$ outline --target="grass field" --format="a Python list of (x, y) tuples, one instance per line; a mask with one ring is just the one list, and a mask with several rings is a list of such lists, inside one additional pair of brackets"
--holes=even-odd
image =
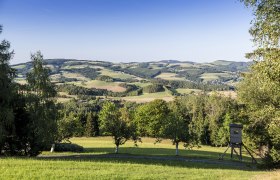
[[(100, 137), (96, 138), (75, 138), (71, 139), (72, 142), (84, 146), (86, 153), (65, 153), (72, 156), (62, 156), (62, 153), (53, 153), (51, 158), (50, 153), (46, 152), (41, 157), (33, 158), (0, 158), (0, 179), (279, 179), (280, 175), (280, 171), (263, 171), (252, 168), (249, 166), (232, 166), (220, 164), (212, 164), (200, 162), (189, 162), (188, 159), (199, 158), (217, 160), (218, 154), (223, 152), (225, 148), (210, 147), (204, 146), (199, 149), (195, 148), (191, 150), (187, 150), (180, 146), (180, 154), (179, 158), (185, 158), (186, 161), (163, 159), (148, 159), (143, 157), (174, 157), (174, 147), (169, 140), (165, 140), (158, 144), (154, 144), (154, 139), (150, 138), (143, 138), (143, 142), (136, 147), (134, 146), (133, 142), (129, 141), (123, 146), (120, 147), (120, 155), (106, 158), (103, 154), (113, 153), (114, 147), (111, 137)], [(129, 155), (139, 156), (142, 158), (129, 158)], [(235, 162), (226, 160), (223, 162)], [(86, 156), (90, 154), (93, 156)]]
[(203, 90), (197, 89), (191, 89), (180, 88), (176, 89), (177, 92), (181, 94), (185, 94), (198, 93), (202, 91)]
[(175, 73), (161, 73), (161, 74), (155, 77), (156, 78), (158, 78), (166, 80), (173, 80), (184, 81), (187, 79), (180, 77), (175, 77), (178, 75)]
[(166, 101), (171, 101), (175, 98), (171, 95), (170, 91), (165, 88), (165, 91), (164, 92), (150, 93), (144, 93), (143, 95), (137, 96), (130, 96), (124, 97), (121, 99), (128, 101), (136, 102), (137, 103), (141, 103), (148, 102), (152, 101), (156, 99), (162, 99)]
[(103, 68), (105, 69), (103, 69), (100, 71), (102, 76), (103, 75), (109, 76), (113, 78), (117, 78), (122, 79), (122, 80), (135, 78), (135, 76), (121, 72), (114, 71), (107, 69)]
[(105, 89), (115, 92), (122, 92), (126, 90), (124, 87), (119, 86), (120, 83), (118, 82), (108, 82), (97, 80), (90, 80), (88, 81), (87, 81), (83, 83), (79, 82), (75, 82), (74, 84), (76, 85), (85, 87), (90, 88)]
[(202, 74), (200, 78), (204, 80), (202, 81), (209, 81), (218, 80), (220, 76), (221, 77), (227, 77), (231, 76), (227, 73), (206, 73)]

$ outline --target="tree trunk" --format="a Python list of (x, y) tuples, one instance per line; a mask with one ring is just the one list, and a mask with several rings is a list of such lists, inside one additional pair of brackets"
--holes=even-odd
[(176, 144), (176, 156), (180, 155), (179, 154), (178, 147), (179, 143), (177, 141)]
[(52, 144), (52, 146), (50, 152), (54, 152), (55, 148), (55, 144)]
[(118, 154), (119, 146), (120, 145), (116, 145), (115, 153)]

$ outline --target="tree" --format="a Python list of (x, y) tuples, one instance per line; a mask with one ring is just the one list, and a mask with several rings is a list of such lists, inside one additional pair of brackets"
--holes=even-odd
[(123, 144), (132, 137), (132, 132), (130, 128), (129, 123), (130, 119), (125, 109), (120, 109), (113, 103), (108, 101), (103, 104), (103, 105), (102, 109), (99, 114), (100, 123), (100, 127), (103, 134), (110, 135), (113, 137), (114, 143), (116, 146), (115, 154), (116, 152), (117, 154), (119, 150), (119, 146)]
[(93, 116), (91, 112), (89, 112), (88, 114), (87, 112), (87, 117), (85, 131), (85, 135), (88, 137), (92, 137), (94, 134), (93, 120)]
[(49, 75), (49, 70), (43, 67), (43, 57), (40, 51), (36, 53), (31, 55), (32, 62), (33, 68), (27, 75), (27, 109), (30, 115), (30, 118), (28, 136), (30, 147), (28, 154), (32, 156), (37, 154), (44, 149), (51, 146), (55, 141), (57, 137), (57, 121), (56, 123), (57, 115), (57, 111), (56, 106), (54, 100), (56, 93), (54, 86), (51, 82)]
[[(2, 149), (8, 144), (6, 144), (8, 139), (12, 137), (14, 134), (15, 127), (14, 126), (14, 115), (12, 106), (12, 102), (13, 96), (15, 89), (14, 83), (12, 82), (15, 76), (15, 70), (9, 66), (9, 62), (11, 59), (14, 51), (10, 51), (10, 44), (8, 41), (4, 40), (0, 43), (0, 155), (2, 151)], [(0, 26), (0, 35), (2, 31), (2, 26)]]
[(142, 136), (148, 136), (156, 138), (158, 142), (164, 135), (165, 128), (164, 127), (169, 118), (169, 112), (170, 112), (168, 107), (166, 101), (160, 99), (156, 99), (156, 100), (140, 106), (136, 109), (135, 116), (135, 122), (137, 125), (137, 129), (138, 133)]
[(179, 155), (178, 148), (180, 142), (184, 142), (185, 144), (183, 145), (187, 146), (191, 144), (191, 138), (189, 130), (189, 127), (191, 119), (190, 119), (188, 111), (181, 101), (176, 98), (170, 105), (170, 117), (166, 124), (163, 124), (165, 127), (164, 137), (167, 138), (171, 139), (172, 143), (175, 145), (176, 149), (176, 156), (178, 156)]
[(205, 94), (204, 94), (197, 95), (189, 95), (183, 98), (182, 100), (184, 103), (186, 107), (189, 112), (191, 120), (189, 127), (190, 127), (190, 131), (192, 135), (192, 139), (196, 141), (198, 143), (206, 144), (210, 144), (209, 125), (209, 121), (207, 121), (206, 116), (206, 106), (208, 98), (209, 97)]
[(249, 58), (255, 62), (249, 74), (245, 75), (244, 81), (240, 84), (238, 94), (242, 102), (245, 103), (248, 109), (249, 116), (249, 120), (247, 123), (247, 133), (256, 146), (261, 147), (265, 147), (266, 161), (271, 165), (280, 166), (280, 140), (279, 136), (280, 126), (280, 60), (280, 27), (280, 0), (241, 0), (245, 5), (252, 8), (255, 19), (253, 20), (253, 24), (249, 32), (253, 37), (253, 41), (259, 47), (255, 51), (246, 55)]

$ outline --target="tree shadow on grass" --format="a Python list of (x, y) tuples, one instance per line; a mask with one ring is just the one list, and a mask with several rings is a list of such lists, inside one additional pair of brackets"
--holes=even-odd
[(128, 163), (142, 164), (149, 165), (156, 165), (169, 166), (191, 168), (218, 169), (231, 169), (249, 171), (257, 171), (256, 166), (257, 165), (246, 162), (243, 162), (231, 160), (218, 160), (220, 153), (216, 152), (205, 151), (195, 150), (181, 150), (181, 156), (174, 156), (174, 150), (170, 149), (160, 148), (148, 148), (126, 147), (122, 147), (119, 154), (114, 154), (114, 148), (85, 148), (85, 153), (81, 153), (66, 155), (61, 154), (47, 155), (43, 155), (36, 158), (36, 159), (49, 160), (77, 161), (84, 161), (105, 162)]
[[(119, 151), (121, 155), (122, 154), (129, 154), (137, 156), (139, 155), (150, 156), (155, 156), (172, 157), (176, 157), (175, 154), (175, 149), (163, 148), (149, 148), (129, 147), (120, 147)], [(180, 149), (179, 152), (179, 157), (182, 157), (196, 159), (209, 159), (218, 160), (220, 156), (220, 155), (224, 153), (224, 151), (222, 148), (220, 152), (207, 151), (203, 150), (198, 150)], [(84, 153), (105, 154), (114, 154), (114, 148), (102, 148), (96, 147), (98, 148), (83, 148), (85, 149)], [(251, 158), (247, 156), (248, 154), (243, 151), (243, 162), (251, 162)], [(226, 154), (224, 159), (228, 161), (229, 160), (233, 161), (230, 158), (229, 149)], [(235, 154), (233, 160), (237, 160), (237, 156)]]

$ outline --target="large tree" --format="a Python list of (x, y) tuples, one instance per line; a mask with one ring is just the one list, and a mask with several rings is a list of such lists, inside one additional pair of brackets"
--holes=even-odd
[(280, 51), (279, 47), (280, 37), (280, 0), (241, 0), (245, 5), (252, 8), (255, 18), (253, 21), (250, 33), (253, 37), (254, 42), (258, 48), (253, 52), (247, 54), (247, 57), (252, 59), (255, 62), (251, 69), (250, 73), (245, 76), (244, 80), (240, 85), (238, 93), (241, 100), (243, 102), (247, 105), (249, 116), (249, 120), (247, 123), (247, 132), (256, 146), (263, 147), (266, 158), (270, 164), (276, 165), (280, 165), (280, 95)]
[(57, 121), (56, 123), (57, 115), (57, 109), (55, 103), (56, 90), (50, 79), (49, 74), (49, 70), (43, 66), (43, 56), (40, 51), (36, 53), (31, 55), (31, 58), (33, 67), (31, 71), (27, 75), (27, 108), (30, 115), (29, 129), (28, 133), (29, 133), (28, 137), (30, 145), (30, 149), (28, 154), (32, 155), (36, 155), (45, 148), (48, 148), (54, 142), (57, 137)]
[[(10, 51), (10, 44), (8, 41), (4, 40), (0, 42), (0, 152), (1, 154), (2, 150), (7, 144), (6, 144), (9, 137), (11, 137), (14, 133), (14, 115), (12, 105), (12, 100), (14, 91), (14, 87), (13, 80), (15, 76), (15, 70), (10, 67), (8, 62), (12, 59), (13, 51)], [(0, 35), (2, 31), (2, 26), (0, 24)]]

